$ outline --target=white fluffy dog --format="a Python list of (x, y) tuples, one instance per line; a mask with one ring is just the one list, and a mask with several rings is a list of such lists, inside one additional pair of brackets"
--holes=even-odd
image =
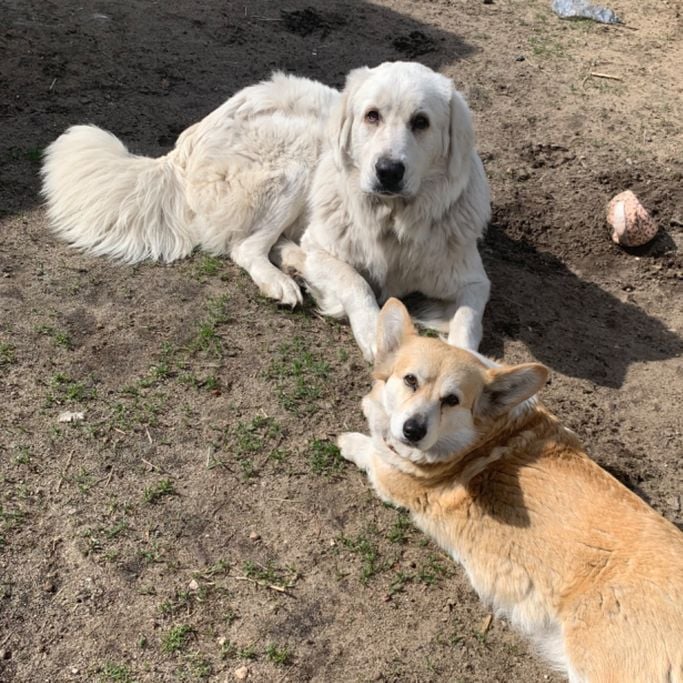
[(47, 148), (43, 172), (49, 219), (56, 234), (75, 246), (132, 263), (149, 258), (169, 261), (189, 255), (197, 246), (213, 254), (227, 254), (250, 275), (265, 295), (289, 306), (301, 302), (301, 293), (295, 281), (272, 261), (299, 272), (326, 314), (349, 318), (357, 342), (368, 359), (372, 358), (379, 301), (418, 292), (433, 301), (422, 311), (424, 323), (448, 333), (449, 343), (476, 350), (481, 338), (481, 320), (490, 289), (476, 245), (490, 216), (489, 188), (476, 150), (470, 111), (450, 80), (419, 64), (396, 62), (350, 72), (343, 93), (311, 80), (275, 73), (271, 80), (243, 89), (204, 119), (182, 133), (170, 154), (156, 160), (132, 155), (113, 135), (93, 126), (74, 126)]

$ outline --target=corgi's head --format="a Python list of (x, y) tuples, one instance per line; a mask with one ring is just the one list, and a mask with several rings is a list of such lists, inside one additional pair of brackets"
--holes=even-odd
[(417, 333), (403, 304), (396, 299), (389, 299), (380, 313), (377, 336), (377, 348), (374, 377), (383, 382), (380, 401), (387, 417), (382, 437), (400, 453), (410, 449), (423, 453), (425, 461), (434, 462), (448, 459), (473, 447), (503, 417), (542, 388), (548, 378), (548, 369), (535, 363), (503, 367), (477, 354), (451, 346), (437, 339), (421, 337)]

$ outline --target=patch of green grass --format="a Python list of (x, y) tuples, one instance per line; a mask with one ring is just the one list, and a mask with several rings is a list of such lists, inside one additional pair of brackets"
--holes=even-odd
[(409, 514), (403, 511), (399, 511), (395, 522), (387, 534), (387, 538), (390, 542), (403, 544), (407, 541), (412, 525)]
[(219, 272), (224, 262), (219, 258), (208, 255), (203, 255), (198, 261), (196, 265), (196, 275), (200, 278), (207, 276), (214, 276)]
[(0, 505), (0, 529), (6, 533), (9, 531), (17, 529), (26, 521), (26, 513), (22, 510), (19, 509), (9, 510)]
[(197, 680), (208, 680), (213, 672), (211, 662), (205, 657), (198, 653), (194, 653), (189, 656), (187, 662), (187, 668), (191, 677)]
[(147, 388), (155, 385), (169, 378), (173, 375), (172, 367), (169, 362), (162, 360), (150, 367), (147, 376), (139, 380), (139, 386), (143, 388)]
[(240, 659), (249, 660), (254, 660), (257, 656), (255, 648), (251, 645), (249, 645), (244, 647), (237, 650), (237, 655)]
[(271, 364), (267, 372), (267, 378), (275, 382), (278, 397), (281, 404), (285, 409), (298, 415), (315, 413), (318, 408), (315, 403), (321, 396), (330, 371), (329, 364), (307, 348), (303, 339), (296, 336), (292, 341), (281, 345), (277, 351), (277, 355)]
[(185, 648), (190, 637), (194, 633), (194, 629), (188, 625), (179, 625), (174, 627), (162, 638), (161, 645), (162, 651), (166, 653), (173, 653), (178, 652)]
[(173, 597), (162, 602), (159, 608), (161, 613), (165, 615), (171, 615), (183, 610), (188, 611), (192, 604), (192, 594), (188, 591), (177, 591)]
[(450, 570), (448, 566), (443, 563), (440, 558), (434, 555), (430, 555), (424, 565), (417, 572), (416, 577), (418, 581), (426, 585), (434, 585), (439, 583), (444, 578), (450, 574)]
[(149, 504), (155, 504), (164, 497), (174, 495), (177, 493), (174, 487), (173, 482), (169, 479), (162, 479), (153, 486), (145, 488), (143, 493), (144, 501)]
[(428, 328), (419, 328), (419, 334), (424, 337), (433, 338), (439, 338), (439, 332), (435, 330)]
[(129, 528), (128, 522), (124, 519), (121, 519), (109, 528), (105, 530), (105, 534), (108, 539), (113, 539), (115, 538), (124, 532)]
[(338, 448), (335, 444), (328, 440), (323, 440), (315, 439), (309, 443), (309, 460), (312, 471), (316, 474), (321, 475), (328, 475), (339, 473), (344, 467), (344, 461)]
[(143, 425), (152, 427), (158, 424), (159, 415), (163, 412), (167, 398), (163, 393), (152, 393), (141, 395), (136, 387), (128, 387), (123, 390), (126, 394), (125, 399), (114, 404), (110, 418), (111, 426), (126, 432), (131, 431)]
[(100, 680), (103, 682), (122, 683), (133, 683), (133, 679), (129, 669), (125, 665), (121, 665), (113, 663), (106, 663), (101, 671), (101, 676)]
[(29, 465), (31, 458), (31, 452), (29, 446), (20, 446), (16, 448), (16, 454), (14, 458), (14, 463), (18, 465)]
[(227, 295), (208, 300), (206, 307), (206, 315), (199, 324), (193, 340), (188, 344), (188, 350), (193, 353), (202, 352), (219, 358), (223, 356), (223, 343), (218, 331), (219, 326), (228, 323), (230, 320), (227, 310), (228, 299)]
[(528, 41), (534, 56), (541, 58), (557, 58), (565, 56), (565, 47), (558, 41), (553, 39), (549, 36), (545, 35), (536, 35), (529, 37)]
[(405, 585), (412, 582), (415, 578), (414, 574), (406, 573), (402, 571), (398, 571), (395, 577), (390, 584), (388, 593), (392, 596), (398, 593), (403, 592)]
[(92, 384), (88, 385), (82, 381), (76, 381), (64, 373), (58, 372), (53, 375), (50, 381), (50, 390), (47, 396), (47, 405), (70, 403), (81, 403), (92, 400), (96, 398), (96, 389)]
[(368, 533), (362, 533), (353, 538), (342, 535), (339, 539), (342, 546), (354, 554), (358, 555), (361, 561), (361, 569), (360, 580), (362, 584), (366, 585), (370, 579), (384, 569), (383, 563), (381, 562), (380, 555), (377, 545), (370, 540)]
[(78, 472), (74, 477), (76, 483), (81, 494), (86, 494), (90, 489), (92, 485), (92, 478), (91, 474), (88, 470), (83, 467), (81, 467)]
[(25, 158), (32, 163), (37, 164), (42, 162), (43, 154), (43, 148), (28, 148), (24, 153)]
[(0, 342), (0, 367), (10, 365), (16, 362), (16, 356), (15, 347), (11, 344), (7, 342)]
[(236, 644), (229, 640), (227, 640), (221, 644), (221, 649), (220, 654), (222, 659), (232, 659), (238, 656), (238, 648)]
[(282, 439), (283, 433), (281, 425), (272, 417), (257, 416), (249, 422), (238, 422), (236, 426), (230, 430), (226, 436), (225, 448), (231, 452), (238, 460), (244, 477), (249, 478), (259, 474), (253, 457), (261, 452), (266, 458), (275, 462), (281, 461), (284, 457), (283, 453), (277, 447)]
[(298, 576), (298, 572), (293, 567), (278, 567), (271, 560), (265, 566), (255, 562), (248, 560), (244, 563), (244, 572), (245, 576), (263, 584), (274, 585), (285, 589), (293, 586)]
[(287, 646), (279, 647), (274, 644), (269, 644), (266, 648), (265, 652), (268, 659), (275, 664), (281, 666), (287, 666), (291, 661), (291, 653)]
[(50, 325), (40, 325), (35, 328), (36, 332), (43, 335), (51, 337), (56, 345), (69, 350), (73, 348), (73, 344), (69, 333), (64, 330), (60, 330)]

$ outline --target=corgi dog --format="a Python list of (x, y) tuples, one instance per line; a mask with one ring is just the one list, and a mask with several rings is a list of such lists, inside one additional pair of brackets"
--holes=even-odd
[(536, 396), (546, 382), (549, 371), (541, 364), (499, 365), (474, 352), (450, 346), (441, 340), (418, 336), (404, 305), (391, 298), (379, 314), (373, 389), (362, 401), (371, 434), (343, 433), (338, 440), (342, 455), (366, 472), (380, 499), (409, 510), (416, 525), (436, 540), (463, 567), (480, 598), (533, 640), (544, 655), (574, 683), (683, 683), (683, 533), (586, 456), (578, 438), (541, 405)]

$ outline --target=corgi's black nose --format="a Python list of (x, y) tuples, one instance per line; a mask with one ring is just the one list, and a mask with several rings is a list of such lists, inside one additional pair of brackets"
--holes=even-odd
[(380, 191), (384, 192), (393, 193), (399, 192), (402, 188), (402, 182), (405, 171), (405, 165), (400, 161), (393, 160), (387, 157), (382, 157), (376, 163), (375, 169)]
[(415, 418), (410, 418), (403, 424), (403, 434), (408, 440), (414, 443), (418, 442), (427, 434), (427, 428), (425, 423)]

